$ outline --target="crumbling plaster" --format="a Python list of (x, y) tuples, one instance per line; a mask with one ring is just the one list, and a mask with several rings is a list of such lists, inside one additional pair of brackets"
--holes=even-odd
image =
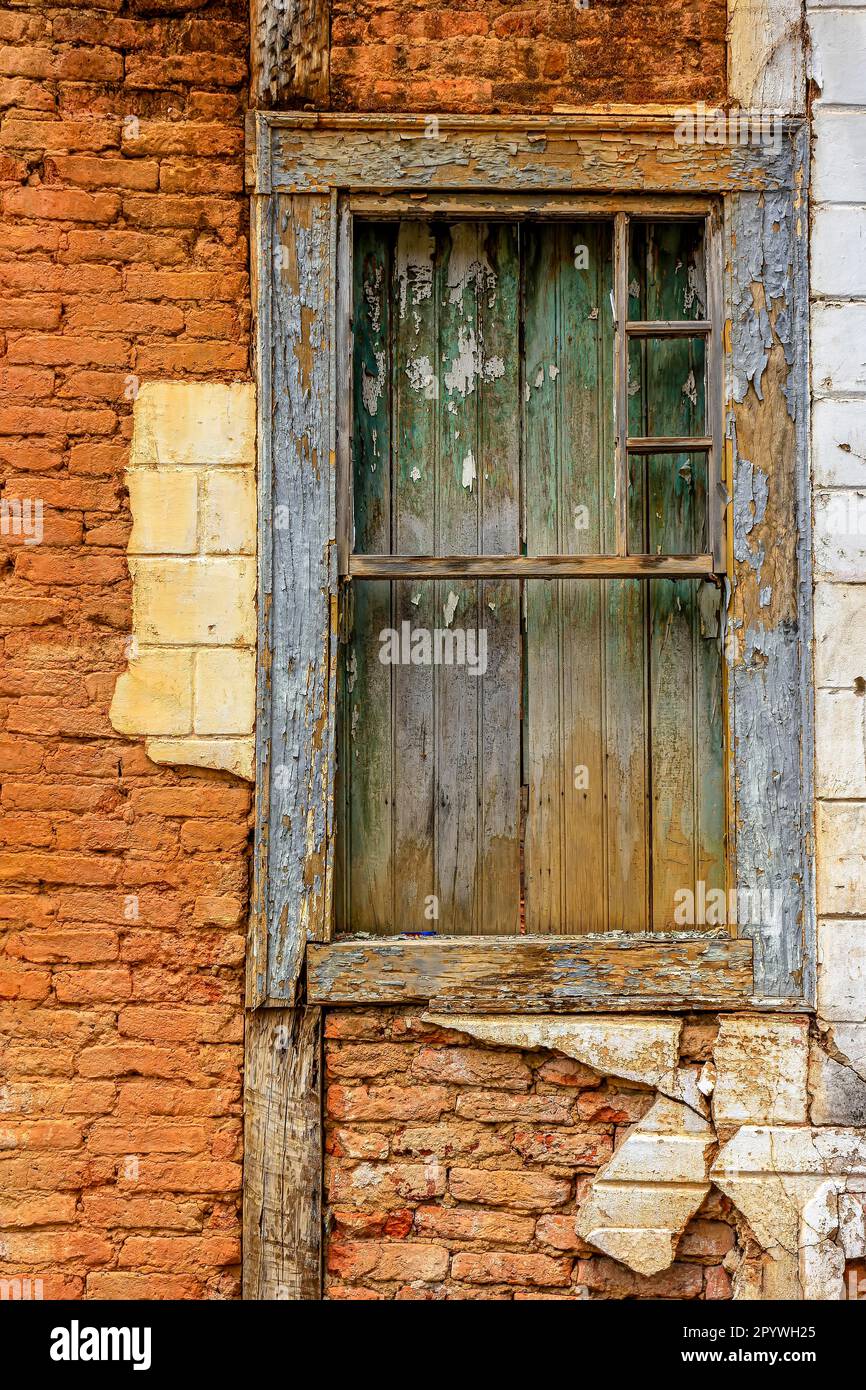
[(732, 1015), (722, 1017), (711, 1060), (702, 1069), (679, 1064), (680, 1017), (457, 1016), (432, 1014), (424, 1020), (466, 1033), (493, 1046), (554, 1049), (602, 1073), (654, 1088), (659, 1096), (649, 1112), (630, 1129), (606, 1166), (596, 1175), (574, 1223), (578, 1236), (644, 1276), (656, 1273), (673, 1263), (681, 1234), (714, 1185), (732, 1200), (764, 1254), (760, 1269), (744, 1260), (734, 1279), (735, 1298), (843, 1299), (845, 1262), (863, 1247), (866, 1188), (866, 1135), (851, 1126), (809, 1124), (809, 1068), (824, 1054), (804, 1015)]

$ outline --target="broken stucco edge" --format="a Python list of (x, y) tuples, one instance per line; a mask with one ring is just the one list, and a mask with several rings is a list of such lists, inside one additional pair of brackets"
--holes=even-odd
[[(680, 1018), (470, 1016), (427, 1012), (423, 1021), (473, 1036), (486, 1044), (559, 1051), (600, 1073), (656, 1089), (659, 1093), (648, 1113), (629, 1129), (606, 1166), (596, 1175), (575, 1220), (576, 1234), (596, 1248), (646, 1277), (661, 1271), (673, 1262), (680, 1237), (714, 1185), (730, 1200), (762, 1255), (759, 1269), (744, 1257), (734, 1275), (734, 1298), (843, 1298), (845, 1258), (866, 1247), (863, 1206), (852, 1194), (843, 1219), (837, 1214), (847, 1195), (866, 1191), (866, 1138), (854, 1128), (809, 1126), (808, 1117), (810, 1048), (809, 1023), (803, 1016), (724, 1016), (710, 1062), (700, 1069), (679, 1064)], [(712, 1097), (711, 1117), (680, 1097)], [(680, 1091), (677, 1097), (660, 1090), (660, 1085)]]
[(126, 478), (134, 523), (127, 551), (133, 587), (133, 633), (127, 644), (128, 666), (117, 679), (109, 718), (116, 731), (129, 737), (144, 736), (146, 753), (155, 763), (222, 770), (247, 780), (254, 780), (256, 576), (255, 389), (251, 383), (218, 384), (153, 382), (141, 384), (134, 404), (132, 448)]

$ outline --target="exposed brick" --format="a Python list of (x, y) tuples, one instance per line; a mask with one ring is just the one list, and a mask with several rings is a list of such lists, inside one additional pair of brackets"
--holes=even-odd
[(501, 1212), (492, 1213), (483, 1209), (437, 1206), (420, 1206), (415, 1213), (415, 1228), (419, 1235), (431, 1236), (443, 1240), (478, 1240), (509, 1244), (527, 1245), (532, 1238), (534, 1229), (534, 1219)]
[(520, 1254), (505, 1252), (490, 1252), (476, 1253), (464, 1252), (453, 1256), (451, 1270), (452, 1278), (472, 1283), (491, 1284), (497, 1283), (560, 1287), (568, 1285), (571, 1271), (571, 1260), (564, 1258), (559, 1259), (539, 1254)]
[(423, 1048), (412, 1064), (412, 1075), (420, 1081), (449, 1082), (464, 1085), (489, 1086), (518, 1091), (527, 1090), (532, 1080), (531, 1071), (521, 1059), (512, 1053), (497, 1049), (459, 1048), (429, 1048)]
[(495, 1170), (452, 1168), (449, 1177), (449, 1189), (453, 1197), (459, 1201), (476, 1202), (484, 1205), (509, 1207), (517, 1211), (541, 1211), (564, 1204), (571, 1197), (571, 1185), (569, 1181), (525, 1171)]
[(413, 1280), (436, 1280), (444, 1278), (448, 1271), (449, 1255), (447, 1248), (430, 1243), (361, 1241), (357, 1240), (343, 1245), (331, 1240), (328, 1255), (329, 1271), (343, 1279), (359, 1279), (368, 1278), (374, 1281)]

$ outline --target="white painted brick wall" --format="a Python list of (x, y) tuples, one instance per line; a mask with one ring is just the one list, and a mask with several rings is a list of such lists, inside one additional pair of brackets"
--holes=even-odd
[(866, 4), (841, 6), (819, 0), (807, 0), (813, 82), (820, 92), (813, 106), (811, 265), (812, 456), (814, 481), (816, 760), (819, 945), (819, 1012), (827, 1023), (863, 1024), (866, 1019), (866, 422)]

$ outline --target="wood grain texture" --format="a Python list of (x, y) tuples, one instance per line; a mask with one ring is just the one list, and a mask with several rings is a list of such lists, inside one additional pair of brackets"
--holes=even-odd
[(312, 116), (280, 114), (269, 118), (274, 151), (272, 174), (275, 187), (311, 191), (331, 186), (356, 190), (461, 189), (468, 191), (512, 190), (519, 195), (528, 192), (652, 192), (714, 193), (732, 188), (772, 189), (792, 186), (791, 164), (792, 126), (781, 121), (779, 144), (711, 145), (677, 138), (679, 122), (670, 116), (611, 117), (602, 113), (597, 116), (507, 117), (439, 117), (438, 138), (425, 137), (425, 116), (343, 116), (318, 112)]
[(738, 195), (731, 200), (726, 246), (732, 259), (732, 377), (727, 426), (733, 445), (733, 589), (728, 625), (728, 671), (734, 756), (730, 791), (736, 837), (736, 886), (743, 908), (739, 929), (754, 936), (756, 990), (771, 998), (800, 994), (813, 999), (815, 980), (815, 917), (813, 847), (813, 744), (811, 499), (808, 460), (808, 318), (807, 237), (808, 141), (800, 146), (798, 197), (780, 195), (767, 200)]
[(711, 577), (714, 571), (712, 555), (672, 556), (632, 554), (627, 556), (605, 555), (490, 555), (458, 556), (357, 554), (350, 556), (350, 575), (359, 580), (390, 578), (500, 577), (522, 579), (656, 577)]
[(400, 1004), (423, 1001), (438, 1012), (578, 1012), (598, 1010), (633, 1012), (664, 1008), (744, 1008), (752, 992), (751, 943), (723, 937), (691, 935), (657, 936), (523, 937), (468, 941), (464, 938), (338, 942), (308, 947), (307, 986), (310, 999), (322, 1005)]
[(329, 197), (275, 197), (270, 201), (263, 276), (268, 284), (262, 324), (267, 348), (261, 359), (260, 422), (263, 432), (260, 514), (259, 685), (255, 923), (266, 924), (267, 944), (255, 947), (255, 973), (249, 987), (249, 999), (293, 1002), (306, 939), (326, 935), (327, 870), (333, 803), (331, 740), (334, 700), (331, 592), (335, 581), (334, 476), (331, 437), (332, 206)]
[(251, 0), (250, 14), (251, 100), (254, 105), (274, 106), (305, 102), (328, 103), (330, 55), (330, 0)]
[[(525, 228), (524, 421), (526, 544), (529, 552), (598, 553), (614, 549), (613, 401), (611, 305), (612, 255), (610, 223), (545, 223)], [(564, 580), (550, 584), (535, 580), (526, 585), (526, 681), (525, 756), (528, 803), (525, 840), (526, 926), (529, 933), (601, 931), (607, 927), (607, 860), (604, 642), (606, 637), (606, 589), (600, 582)]]
[[(517, 930), (519, 898), (519, 623), (517, 586), (503, 582), (480, 583), (468, 572), (462, 584), (426, 581), (409, 567), (393, 586), (376, 582), (351, 586), (347, 596), (344, 764), (346, 772), (347, 882), (340, 919), (356, 930), (390, 931), (392, 922), (412, 922), (419, 931), (433, 921), (453, 932)], [(518, 546), (518, 263), (515, 226), (464, 222), (454, 226), (358, 224), (354, 297), (355, 379), (354, 491), (356, 546), (380, 551), (392, 542), (408, 553), (460, 547), (467, 556), (481, 547)], [(486, 674), (460, 664), (381, 660), (383, 632), (402, 633), (404, 625), (413, 633), (485, 634)], [(433, 581), (448, 578), (434, 566)]]
[(321, 1290), (321, 1198), (322, 1176), (321, 1103), (321, 1009), (308, 1007), (292, 1010), (273, 1008), (256, 1009), (248, 1014), (245, 1048), (244, 1256), (243, 1297), (250, 1300), (318, 1300)]

